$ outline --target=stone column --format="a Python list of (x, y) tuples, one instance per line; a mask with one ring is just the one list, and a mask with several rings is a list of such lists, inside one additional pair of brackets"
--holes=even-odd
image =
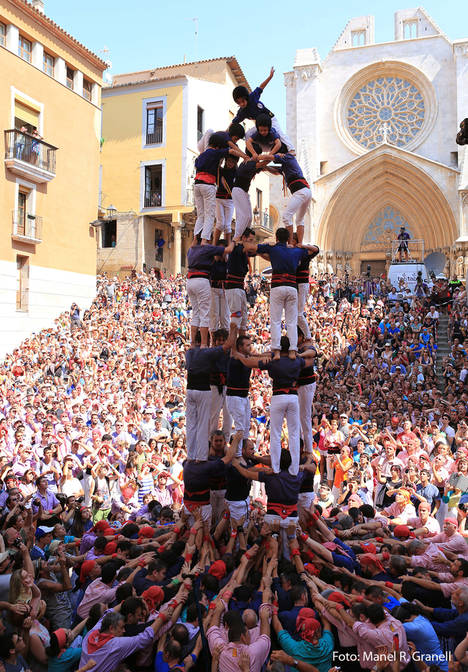
[(60, 84), (66, 85), (66, 64), (63, 58), (57, 57), (55, 61), (55, 77)]
[(43, 65), (44, 49), (42, 44), (38, 42), (33, 42), (32, 49), (32, 64), (39, 69), (43, 71)]
[(6, 33), (6, 48), (17, 55), (18, 55), (19, 39), (19, 29), (12, 24), (7, 24)]
[(172, 216), (177, 218), (172, 220), (172, 229), (174, 238), (173, 249), (173, 257), (174, 257), (172, 266), (174, 274), (177, 274), (181, 272), (181, 230), (180, 215), (181, 214), (177, 213)]

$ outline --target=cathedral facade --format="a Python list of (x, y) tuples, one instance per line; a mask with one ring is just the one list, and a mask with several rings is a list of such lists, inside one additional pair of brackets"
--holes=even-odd
[[(468, 40), (450, 41), (422, 8), (395, 12), (394, 41), (374, 43), (374, 16), (352, 18), (323, 62), (315, 48), (297, 50), (293, 70), (285, 74), (288, 133), (295, 143), (298, 160), (311, 186), (313, 197), (305, 238), (320, 245), (322, 253), (317, 270), (360, 273), (371, 267), (374, 273), (384, 272), (391, 258), (391, 241), (396, 238), (401, 226), (405, 226), (412, 239), (422, 241), (425, 256), (434, 251), (444, 252), (447, 260), (446, 273), (463, 275), (468, 258), (468, 154), (454, 142), (459, 122), (468, 115)], [(279, 221), (284, 201), (277, 181), (273, 181), (270, 199)]]

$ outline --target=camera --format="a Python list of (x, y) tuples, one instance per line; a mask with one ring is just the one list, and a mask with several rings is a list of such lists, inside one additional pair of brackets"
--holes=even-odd
[(39, 499), (34, 499), (32, 503), (36, 506), (40, 506), (41, 503)]
[(16, 546), (14, 547), (19, 548), (22, 544), (23, 543), (21, 538), (15, 538), (13, 542), (13, 546)]

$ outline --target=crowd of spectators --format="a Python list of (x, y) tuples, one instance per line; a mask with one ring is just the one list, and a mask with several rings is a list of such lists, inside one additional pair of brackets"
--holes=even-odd
[[(100, 276), (96, 300), (87, 311), (74, 304), (70, 313), (58, 316), (53, 327), (32, 335), (0, 363), (0, 610), (0, 670), (157, 670), (211, 669), (229, 672), (301, 670), (441, 670), (468, 665), (468, 532), (465, 528), (468, 499), (467, 352), (468, 312), (464, 287), (454, 286), (448, 305), (436, 306), (430, 288), (419, 296), (376, 279), (321, 275), (312, 279), (305, 312), (316, 351), (317, 388), (313, 408), (314, 453), (310, 506), (300, 508), (300, 526), (288, 528), (285, 547), (277, 526), (266, 523), (264, 485), (253, 480), (249, 517), (234, 527), (227, 512), (206, 522), (196, 509), (190, 517), (183, 509), (183, 466), (185, 458), (185, 354), (190, 338), (190, 313), (183, 276), (162, 279), (153, 274), (136, 274), (124, 280)], [(252, 414), (248, 451), (260, 457), (269, 455), (271, 383), (265, 371), (253, 370), (250, 391)], [(249, 333), (258, 352), (269, 345), (269, 281), (257, 273), (248, 279)], [(444, 364), (445, 390), (440, 391), (436, 370), (439, 311), (449, 311), (450, 354)], [(220, 437), (217, 453), (230, 451)]]

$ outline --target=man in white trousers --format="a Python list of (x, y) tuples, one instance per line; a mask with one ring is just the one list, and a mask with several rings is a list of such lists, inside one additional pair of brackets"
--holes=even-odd
[(288, 356), (290, 345), (288, 337), (282, 336), (280, 343), (280, 356), (277, 360), (267, 356), (255, 357), (245, 357), (238, 351), (233, 352), (233, 356), (239, 359), (246, 367), (267, 370), (272, 380), (273, 389), (270, 410), (270, 453), (272, 470), (276, 473), (280, 473), (281, 439), (283, 421), (286, 417), (288, 430), (289, 450), (291, 457), (291, 464), (289, 468), (289, 473), (294, 476), (298, 474), (300, 454), (300, 429), (299, 406), (297, 390), (297, 381), (302, 369), (313, 360), (314, 351), (306, 351), (293, 360)]
[(276, 245), (258, 244), (249, 241), (243, 244), (248, 253), (265, 255), (269, 257), (272, 265), (272, 273), (270, 297), (270, 319), (271, 345), (275, 359), (279, 359), (282, 316), (284, 311), (288, 338), (290, 343), (291, 350), (289, 355), (292, 360), (296, 357), (297, 349), (297, 324), (298, 310), (296, 272), (300, 261), (309, 255), (310, 251), (299, 247), (288, 247), (289, 233), (286, 228), (282, 227), (276, 230)]
[(283, 224), (287, 229), (289, 233), (289, 239), (292, 240), (293, 228), (293, 221), (294, 215), (296, 222), (296, 228), (299, 244), (302, 244), (304, 235), (304, 219), (312, 199), (312, 194), (308, 183), (305, 179), (301, 169), (295, 157), (289, 153), (284, 154), (279, 153), (270, 156), (275, 162), (283, 176), (291, 195), (287, 205), (283, 213)]
[[(223, 412), (223, 419), (222, 432), (228, 442), (232, 432), (232, 418), (228, 409), (226, 398), (226, 382), (227, 370), (229, 359), (229, 352), (225, 352), (225, 354), (219, 357), (210, 374), (211, 406), (209, 430), (210, 436), (218, 430), (220, 416)], [(226, 329), (219, 329), (212, 334), (214, 347), (222, 346), (227, 340), (229, 333)]]
[(227, 262), (226, 279), (224, 285), (230, 316), (230, 329), (235, 328), (237, 332), (242, 335), (246, 332), (248, 311), (246, 294), (244, 286), (246, 276), (249, 271), (249, 267), (248, 256), (245, 250), (245, 245), (250, 245), (254, 243), (255, 239), (255, 233), (251, 228), (246, 228), (242, 234), (240, 243), (232, 241), (225, 250), (227, 257)]
[(222, 256), (225, 250), (223, 246), (202, 245), (200, 234), (193, 241), (188, 251), (187, 256), (188, 269), (186, 286), (192, 309), (191, 324), (191, 344), (194, 345), (196, 334), (201, 333), (201, 348), (207, 348), (210, 322), (211, 296), (210, 274), (212, 264), (216, 256)]
[[(211, 304), (210, 305), (210, 331), (212, 335), (216, 330), (221, 329), (229, 330), (230, 319), (228, 306), (225, 292), (224, 285), (226, 279), (227, 265), (226, 261), (222, 255), (216, 255), (210, 269)], [(224, 246), (226, 241), (220, 240), (217, 246)]]
[[(210, 480), (210, 502), (212, 510), (212, 523), (216, 526), (222, 515), (226, 505), (225, 501), (226, 487), (226, 479), (224, 471), (220, 470), (219, 474), (214, 474)], [(216, 430), (210, 434), (209, 462), (225, 457), (227, 447), (227, 443), (223, 431)]]
[(187, 386), (186, 397), (186, 447), (188, 460), (207, 460), (209, 449), (209, 430), (211, 411), (211, 403), (212, 395), (209, 380), (209, 373), (217, 363), (232, 346), (233, 338), (228, 338), (223, 345), (211, 348), (201, 348), (199, 344), (200, 339), (198, 333), (195, 345), (189, 348), (186, 353)]
[[(303, 334), (305, 339), (309, 340), (311, 337), (309, 326), (305, 317), (305, 306), (310, 291), (309, 270), (310, 263), (314, 257), (318, 255), (320, 250), (315, 244), (309, 255), (305, 257), (300, 261), (296, 271), (297, 290), (298, 312), (297, 323)], [(298, 247), (299, 243), (298, 234), (294, 232), (292, 241), (294, 246)]]
[[(228, 360), (226, 383), (226, 398), (228, 411), (234, 424), (234, 432), (242, 432), (244, 441), (248, 439), (250, 434), (251, 412), (249, 393), (251, 369), (243, 364), (239, 359), (232, 356)], [(251, 339), (247, 336), (239, 336), (236, 341), (235, 348), (232, 352), (238, 351), (243, 357), (249, 357), (251, 353)], [(239, 456), (242, 448), (242, 442), (239, 446)]]
[(266, 158), (261, 157), (257, 160), (251, 159), (240, 164), (237, 169), (233, 184), (232, 193), (232, 198), (235, 209), (235, 225), (234, 240), (238, 242), (246, 228), (250, 227), (252, 222), (252, 209), (249, 192), (252, 181), (257, 173), (264, 169), (271, 160), (271, 156), (266, 154)]
[[(301, 432), (304, 445), (304, 452), (308, 455), (312, 455), (313, 445), (312, 414), (312, 407), (316, 389), (316, 382), (315, 363), (313, 358), (312, 363), (308, 363), (301, 371), (298, 380), (298, 392)], [(298, 348), (299, 354), (308, 350), (317, 353), (309, 338), (308, 340), (298, 325)]]

